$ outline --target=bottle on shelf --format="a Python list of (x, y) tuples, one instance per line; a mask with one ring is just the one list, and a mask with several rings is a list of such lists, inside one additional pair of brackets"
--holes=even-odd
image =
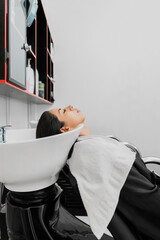
[(27, 27), (30, 27), (35, 19), (36, 14), (38, 9), (38, 0), (29, 0), (29, 7), (27, 15), (26, 23)]
[(39, 96), (42, 98), (44, 98), (44, 83), (41, 81), (39, 81)]
[(26, 69), (26, 87), (27, 91), (33, 94), (34, 92), (34, 87), (35, 83), (34, 76), (34, 71), (31, 67), (31, 58), (28, 58), (27, 61), (28, 61)]
[(35, 89), (35, 93), (38, 97), (38, 94), (39, 90), (38, 92), (39, 86), (39, 73), (37, 69), (36, 70), (36, 82)]

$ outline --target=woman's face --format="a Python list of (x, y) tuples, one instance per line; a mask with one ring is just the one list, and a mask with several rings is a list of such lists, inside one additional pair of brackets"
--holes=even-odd
[(69, 106), (62, 109), (61, 108), (57, 109), (53, 109), (49, 111), (52, 114), (56, 115), (59, 120), (59, 121), (64, 122), (64, 127), (67, 127), (71, 129), (76, 128), (80, 123), (84, 123), (85, 117), (83, 113), (79, 110), (78, 109), (73, 107), (74, 106), (69, 105)]

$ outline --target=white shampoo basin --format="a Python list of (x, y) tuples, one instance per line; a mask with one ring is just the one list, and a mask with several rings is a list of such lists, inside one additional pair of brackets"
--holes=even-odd
[(3, 182), (6, 188), (12, 191), (25, 192), (38, 190), (49, 186), (56, 182), (60, 171), (65, 164), (70, 150), (72, 146), (78, 137), (80, 132), (83, 127), (83, 123), (75, 129), (66, 133), (64, 133), (48, 137), (37, 139), (35, 137), (35, 129), (17, 130), (8, 130), (6, 138), (8, 142), (0, 144), (0, 182)]

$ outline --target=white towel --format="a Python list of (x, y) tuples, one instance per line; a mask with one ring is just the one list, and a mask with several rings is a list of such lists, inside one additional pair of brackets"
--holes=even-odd
[(69, 165), (71, 172), (74, 176), (76, 178), (80, 194), (89, 219), (89, 221), (92, 231), (97, 238), (100, 239), (104, 233), (108, 225), (112, 218), (116, 208), (119, 198), (120, 192), (124, 184), (135, 159), (135, 152), (134, 152), (122, 143), (109, 137), (94, 136), (96, 137), (88, 136), (90, 137), (79, 137), (78, 141), (75, 144), (73, 152), (71, 157), (69, 160)]

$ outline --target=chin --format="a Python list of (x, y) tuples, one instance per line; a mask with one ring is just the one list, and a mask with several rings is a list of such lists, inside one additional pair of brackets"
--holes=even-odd
[(85, 115), (83, 113), (82, 115), (82, 123), (84, 123), (85, 119)]
[(80, 123), (84, 123), (85, 119), (85, 116), (80, 110), (78, 114), (79, 115), (80, 121)]

